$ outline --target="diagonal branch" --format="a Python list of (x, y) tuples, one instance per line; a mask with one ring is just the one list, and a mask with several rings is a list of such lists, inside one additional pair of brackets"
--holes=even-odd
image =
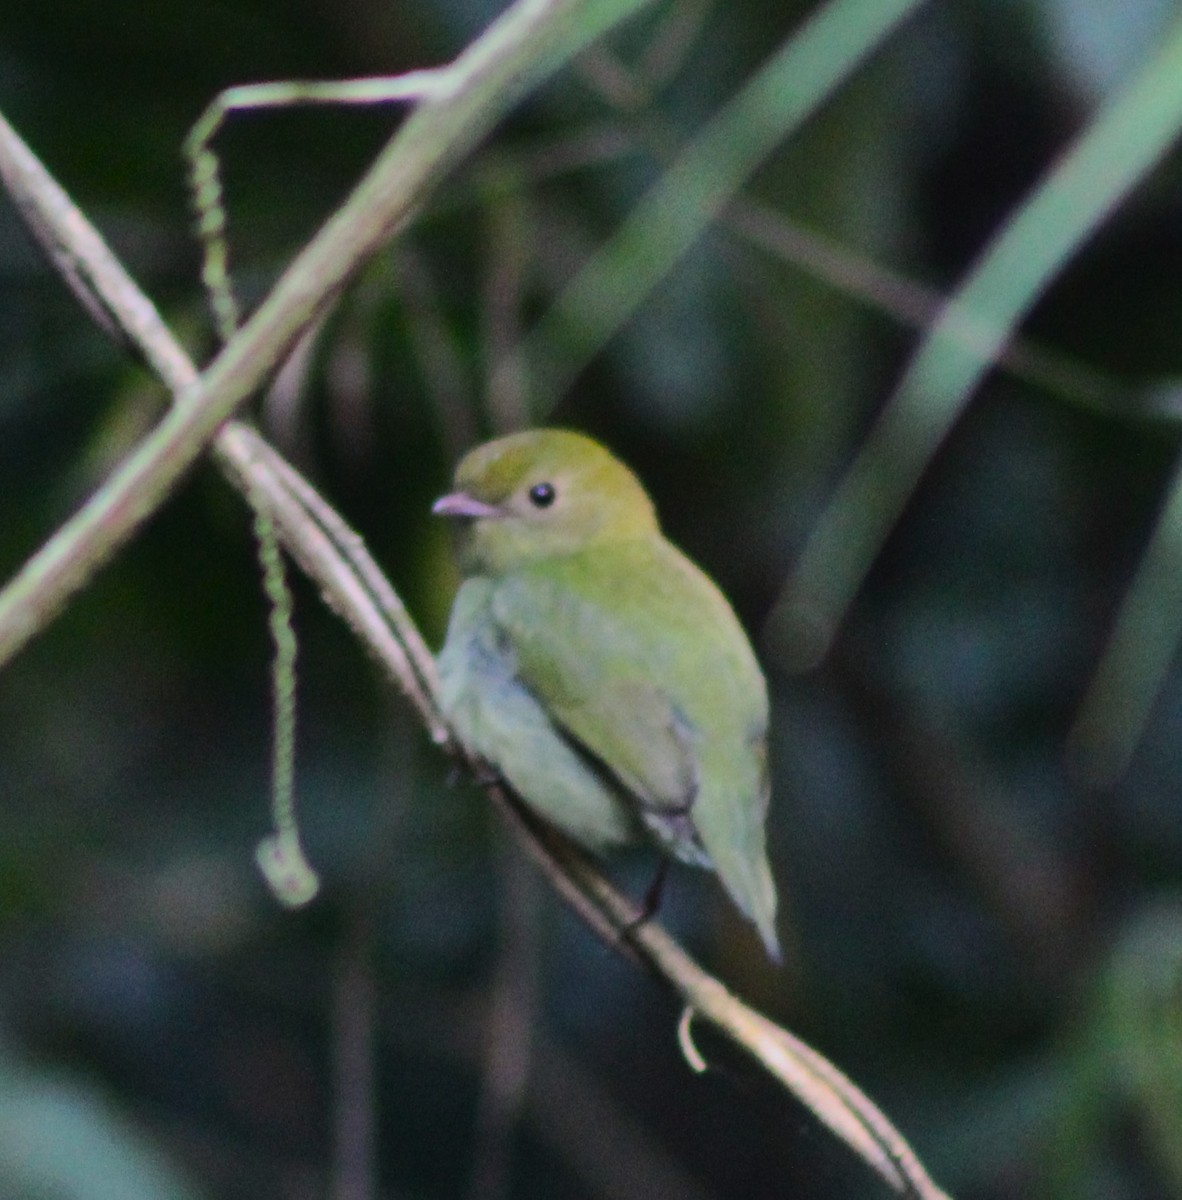
[[(197, 369), (157, 312), (95, 230), (15, 132), (0, 115), (0, 175), (32, 232), (87, 311), (150, 367), (179, 403), (199, 381)], [(361, 613), (361, 606), (351, 600), (352, 579), (340, 570), (343, 545), (359, 540), (313, 490), (251, 427), (231, 420), (216, 436), (214, 447), (218, 463), (245, 495), (249, 487), (276, 523), (284, 546), (320, 586), (327, 602), (338, 612)], [(363, 628), (353, 627), (387, 664), (398, 664), (395, 676), (436, 741), (446, 741), (448, 734), (432, 698), (435, 661), (416, 630), (407, 642), (397, 641), (389, 624), (368, 614)], [(395, 611), (399, 603), (377, 565), (366, 557), (360, 584)], [(9, 624), (34, 629), (39, 614), (16, 615)], [(39, 605), (39, 598), (18, 596), (17, 601)]]
[[(902, 1137), (871, 1101), (827, 1059), (732, 995), (719, 981), (706, 973), (654, 922), (636, 927), (634, 905), (609, 884), (583, 853), (537, 820), (498, 784), (485, 787), (554, 887), (611, 946), (650, 970), (693, 1011), (738, 1045), (807, 1106), (899, 1194), (927, 1200), (946, 1200)], [(481, 766), (452, 736), (439, 709), (434, 661), (405, 608), (356, 535), (318, 494), (251, 427), (232, 421), (213, 434), (217, 460), (234, 485), (266, 506), (285, 547), (320, 587), (328, 603), (346, 619), (363, 644), (408, 697), (434, 740), (470, 766)], [(240, 348), (230, 363), (201, 377), (158, 315), (90, 225), (26, 147), (0, 117), (0, 173), (30, 225), (86, 308), (139, 353), (173, 393), (176, 411), (186, 415), (227, 394), (226, 372), (252, 370), (260, 380), (265, 373)], [(20, 606), (32, 602), (9, 589), (0, 600), (0, 615), (9, 622), (0, 649), (15, 652), (14, 628), (29, 638), (44, 622), (44, 612), (20, 619)], [(234, 344), (277, 346), (250, 334), (254, 321)], [(107, 556), (118, 547), (116, 541), (104, 547)]]
[[(212, 440), (219, 427), (267, 380), (304, 330), (332, 304), (359, 268), (408, 222), (427, 195), (515, 101), (606, 30), (650, 0), (518, 0), (440, 75), (442, 82), (415, 109), (347, 199), (291, 264), (260, 308), (202, 375), (185, 386), (164, 418), (83, 508), (51, 537), (0, 594), (0, 667), (34, 636), (155, 511)], [(83, 295), (91, 290), (83, 272), (78, 275)]]

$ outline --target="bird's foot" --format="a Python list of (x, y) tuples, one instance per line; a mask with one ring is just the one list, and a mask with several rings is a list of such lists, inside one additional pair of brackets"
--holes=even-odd
[(475, 763), (463, 764), (453, 764), (447, 775), (447, 787), (454, 787), (463, 780), (470, 780), (478, 786), (482, 788), (494, 786), (504, 783), (504, 779), (490, 764), (480, 761)]
[(670, 862), (669, 858), (661, 857), (655, 873), (642, 899), (637, 915), (621, 929), (621, 939), (628, 939), (642, 926), (654, 917), (659, 910), (663, 896), (664, 888), (667, 879)]

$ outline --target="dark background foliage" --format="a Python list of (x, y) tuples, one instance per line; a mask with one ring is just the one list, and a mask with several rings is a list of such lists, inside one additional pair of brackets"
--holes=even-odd
[[(644, 476), (671, 535), (721, 582), (761, 649), (773, 693), (775, 794), (770, 829), (789, 962), (777, 973), (709, 879), (677, 873), (662, 918), (729, 983), (832, 1056), (889, 1111), (944, 1186), (962, 1198), (1182, 1196), (1182, 765), (1176, 752), (1182, 677), (1171, 671), (1127, 774), (1101, 787), (1072, 765), (1066, 735), (1161, 501), (1177, 446), (1169, 407), (1143, 408), (1178, 373), (1182, 262), (1178, 163), (1167, 160), (1058, 279), (1022, 332), (1101, 376), (1107, 403), (997, 369), (938, 455), (823, 667), (800, 677), (767, 617), (816, 517), (914, 344), (916, 332), (880, 286), (871, 305), (720, 226), (703, 240), (554, 407), (531, 413), (513, 388), (490, 388), (491, 362), (628, 210), (663, 160), (795, 27), (808, 6), (745, 2), (682, 9), (702, 22), (667, 72), (651, 61), (671, 11), (639, 20), (529, 101), (439, 193), (410, 232), (365, 272), (312, 345), (294, 387), (276, 388), (256, 409), (262, 428), (362, 531), (433, 641), (440, 639), (455, 577), (428, 508), (466, 444), (525, 420), (556, 420), (600, 435)], [(472, 786), (455, 780), (345, 631), (304, 584), (296, 584), (301, 661), (299, 793), (307, 847), (327, 887), (306, 913), (280, 911), (255, 873), (251, 850), (267, 826), (270, 651), (249, 523), (237, 496), (205, 465), (133, 544), (0, 678), (0, 1195), (313, 1197), (351, 1165), (364, 1119), (338, 1081), (364, 1079), (350, 1035), (373, 1004), (378, 1192), (393, 1197), (876, 1196), (878, 1186), (810, 1117), (705, 1038), (715, 1071), (699, 1079), (678, 1058), (670, 1000), (593, 940), (532, 877)], [(1096, 104), (1149, 50), (1170, 6), (1150, 0), (931, 4), (760, 172), (744, 194), (873, 262), (945, 292)], [(0, 107), (104, 233), (198, 355), (214, 347), (199, 289), (180, 144), (219, 88), (258, 79), (354, 77), (446, 61), (495, 14), (495, 6), (365, 0), (180, 4), (65, 0), (0, 12)], [(161, 393), (90, 326), (27, 240), (11, 208), (0, 207), (0, 571), (7, 577), (90, 491), (160, 412)], [(242, 116), (221, 137), (238, 287), (252, 301), (338, 200), (398, 119), (383, 109)], [(486, 1089), (523, 1066), (531, 1053), (522, 1112), (503, 1129)], [(653, 866), (640, 855), (612, 869), (638, 895)], [(650, 105), (628, 103), (618, 64), (648, 84)]]

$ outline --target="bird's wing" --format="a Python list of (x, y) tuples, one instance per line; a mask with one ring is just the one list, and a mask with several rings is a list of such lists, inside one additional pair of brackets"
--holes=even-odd
[[(560, 731), (619, 782), (636, 804), (639, 816), (667, 850), (685, 861), (713, 867), (740, 908), (755, 921), (773, 959), (779, 956), (774, 924), (777, 897), (766, 858), (763, 823), (767, 807), (766, 712), (758, 690), (750, 713), (742, 709), (750, 681), (727, 656), (727, 644), (702, 646), (688, 668), (676, 658), (685, 640), (709, 638), (709, 631), (679, 624), (676, 584), (624, 573), (583, 571), (572, 568), (505, 577), (494, 586), (492, 613), (518, 678), (540, 703)], [(688, 707), (694, 686), (723, 694), (749, 728), (746, 737), (725, 737), (722, 751), (737, 783), (718, 780), (719, 745), (692, 721), (677, 697)]]
[(493, 612), (514, 653), (517, 672), (524, 685), (538, 698), (560, 728), (624, 786), (646, 814), (686, 815), (698, 790), (699, 763), (695, 748), (696, 730), (662, 685), (659, 670), (653, 670), (653, 648), (628, 620), (593, 594), (573, 592), (566, 581), (533, 577), (524, 585), (508, 580), (497, 589)]

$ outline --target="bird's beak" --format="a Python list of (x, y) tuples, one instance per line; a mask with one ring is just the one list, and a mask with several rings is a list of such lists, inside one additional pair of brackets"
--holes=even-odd
[(457, 492), (443, 496), (434, 503), (431, 511), (435, 515), (473, 519), (502, 516), (502, 510), (477, 499), (463, 492)]

